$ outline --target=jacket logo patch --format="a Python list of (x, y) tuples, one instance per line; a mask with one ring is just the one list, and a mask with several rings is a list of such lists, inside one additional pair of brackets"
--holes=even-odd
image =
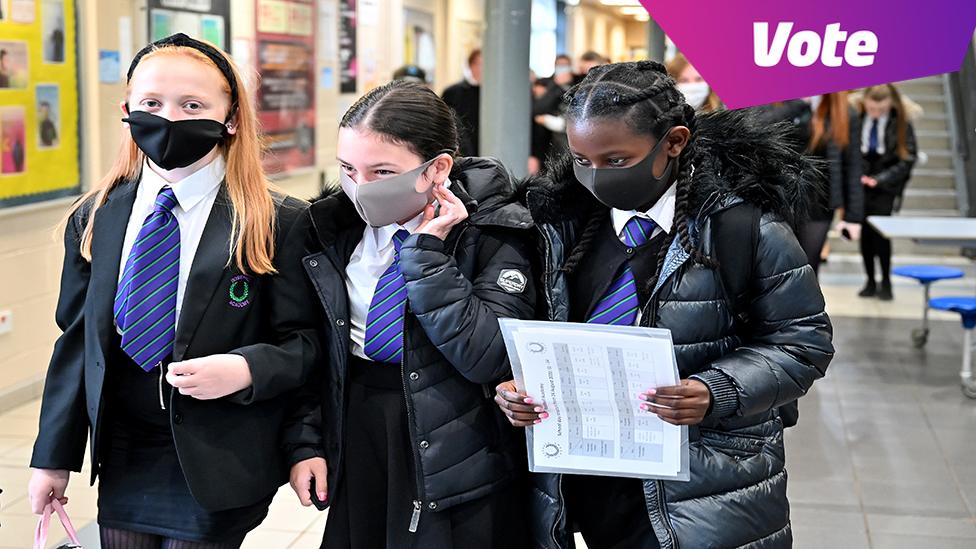
[(250, 304), (250, 295), (251, 291), (250, 284), (251, 280), (249, 276), (245, 275), (237, 275), (231, 279), (231, 283), (229, 287), (229, 296), (230, 300), (228, 303), (231, 307), (240, 308), (244, 308)]
[(507, 269), (501, 271), (498, 278), (497, 283), (505, 292), (516, 294), (521, 293), (525, 290), (528, 281), (526, 275), (515, 269)]

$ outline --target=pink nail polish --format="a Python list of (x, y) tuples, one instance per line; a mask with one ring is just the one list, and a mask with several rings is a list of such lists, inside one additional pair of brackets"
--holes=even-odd
[(549, 417), (549, 415), (547, 412), (543, 412), (540, 416), (541, 419), (545, 419)]
[(530, 404), (530, 405), (534, 403), (533, 399), (527, 397), (523, 399), (523, 402), (526, 404)]
[(644, 404), (641, 404), (640, 407), (640, 409), (645, 411), (649, 409), (648, 405)]
[(545, 410), (540, 406), (536, 406), (534, 409), (535, 412), (542, 412)]
[(542, 420), (538, 419), (533, 422), (534, 424), (538, 424), (542, 422), (540, 421)]
[(645, 394), (639, 394), (638, 397), (640, 400), (644, 400), (644, 401), (648, 400), (649, 397)]
[(652, 388), (647, 391), (647, 395), (652, 396), (656, 394), (656, 389)]

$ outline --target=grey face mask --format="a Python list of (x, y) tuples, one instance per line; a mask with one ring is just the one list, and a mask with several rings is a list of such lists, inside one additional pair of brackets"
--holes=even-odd
[(624, 168), (595, 168), (582, 166), (574, 162), (574, 173), (577, 179), (602, 203), (609, 207), (628, 211), (652, 205), (663, 196), (672, 183), (672, 177), (677, 163), (677, 159), (670, 159), (660, 179), (653, 175), (653, 165), (669, 135), (670, 128), (644, 159), (632, 166)]
[[(422, 175), (438, 157), (436, 157), (408, 172), (362, 185), (358, 184), (343, 171), (340, 172), (340, 186), (353, 203), (360, 217), (372, 227), (381, 227), (414, 217), (424, 209), (433, 199), (433, 182), (421, 181)], [(420, 192), (418, 188), (426, 188)]]

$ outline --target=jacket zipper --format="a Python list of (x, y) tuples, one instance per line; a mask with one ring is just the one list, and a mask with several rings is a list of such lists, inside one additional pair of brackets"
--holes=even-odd
[(416, 437), (413, 419), (413, 405), (408, 393), (406, 378), (406, 329), (404, 329), (401, 335), (402, 341), (401, 362), (401, 378), (404, 395), (407, 414), (407, 423), (411, 441), (410, 445), (414, 455), (414, 466), (416, 478), (416, 498), (413, 502), (413, 510), (408, 529), (409, 532), (413, 533), (417, 532), (423, 503), (423, 481), (420, 463), (420, 454), (416, 447)]
[[(407, 421), (411, 439), (411, 448), (413, 452), (416, 480), (417, 499), (413, 501), (413, 510), (408, 528), (408, 532), (415, 533), (418, 529), (423, 503), (423, 481), (421, 469), (421, 459), (420, 454), (417, 450), (415, 440), (416, 436), (413, 419), (414, 415), (412, 402), (410, 398), (407, 384), (406, 369), (406, 325), (402, 334), (401, 371), (401, 378), (407, 413)], [(464, 224), (455, 238), (454, 245), (450, 256), (455, 257), (462, 236), (470, 225)], [(404, 314), (409, 310), (409, 299)]]
[(656, 506), (655, 513), (660, 514), (660, 519), (666, 530), (671, 544), (670, 549), (678, 549), (678, 544), (675, 532), (674, 531), (669, 520), (667, 513), (663, 511), (663, 501), (664, 497), (663, 482), (657, 479), (654, 483)]
[[(544, 294), (547, 304), (549, 320), (553, 320), (553, 301), (551, 292), (553, 272), (550, 267), (552, 262), (552, 251), (553, 245), (549, 233), (540, 227), (539, 230), (546, 244), (545, 254), (544, 283)], [(557, 537), (557, 531), (565, 513), (565, 505), (563, 489), (563, 477), (560, 473), (556, 479), (558, 499), (556, 503), (557, 513), (550, 532), (551, 539), (555, 547), (560, 548), (562, 547)]]
[(557, 474), (557, 490), (558, 496), (557, 507), (558, 511), (554, 522), (552, 526), (550, 535), (555, 547), (562, 549), (562, 547), (556, 536), (557, 530), (565, 512), (565, 506), (563, 490), (563, 474)]
[(539, 230), (545, 241), (546, 245), (545, 268), (543, 276), (544, 276), (544, 292), (549, 314), (549, 319), (552, 320), (553, 302), (551, 293), (552, 281), (552, 271), (550, 268), (552, 261), (552, 249), (553, 245), (549, 234), (541, 228)]

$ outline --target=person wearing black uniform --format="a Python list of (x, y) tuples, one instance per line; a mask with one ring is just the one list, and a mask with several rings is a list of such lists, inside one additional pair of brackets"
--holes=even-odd
[(442, 100), (456, 113), (459, 136), (459, 153), (463, 156), (473, 157), (478, 156), (480, 149), (480, 85), (482, 77), (482, 55), (480, 49), (475, 49), (469, 54), (464, 79), (446, 88), (442, 95)]
[(314, 295), (301, 267), (308, 203), (271, 192), (260, 163), (256, 118), (232, 60), (212, 45), (178, 34), (150, 44), (136, 55), (128, 71), (128, 90), (120, 157), (106, 177), (74, 205), (66, 219), (64, 264), (56, 320), (63, 332), (55, 344), (45, 384), (29, 488), (32, 510), (40, 514), (54, 497), (63, 503), (70, 471), (82, 471), (86, 442), (90, 437), (92, 484), (98, 476), (98, 523), (102, 549), (233, 549), (265, 518), (272, 497), (288, 475), (278, 444), (288, 403), (314, 367), (319, 348), (316, 311), (306, 306)]
[(821, 254), (836, 211), (841, 208), (843, 215), (836, 228), (845, 238), (856, 241), (860, 238), (862, 223), (864, 219), (864, 191), (861, 182), (862, 168), (860, 147), (861, 133), (860, 118), (849, 104), (847, 92), (839, 92), (814, 97), (807, 150), (810, 156), (823, 162), (826, 191), (807, 198), (813, 201), (808, 220), (797, 228), (797, 236), (816, 274), (822, 261)]
[[(783, 425), (795, 423), (795, 403), (825, 371), (833, 353), (830, 324), (821, 292), (789, 225), (805, 212), (812, 182), (802, 177), (812, 168), (804, 157), (784, 143), (780, 132), (760, 124), (750, 112), (724, 110), (697, 116), (659, 62), (644, 61), (595, 67), (567, 96), (567, 125), (570, 154), (551, 163), (543, 174), (521, 184), (519, 194), (542, 232), (545, 319), (670, 329), (681, 380), (677, 386), (652, 388), (632, 398), (634, 407), (669, 423), (689, 426), (690, 479), (686, 482), (598, 476), (534, 474), (529, 516), (534, 548), (571, 548), (574, 526), (590, 547), (627, 549), (669, 547), (789, 547), (792, 543), (783, 446)], [(509, 381), (496, 386), (496, 402), (513, 425), (524, 427), (547, 421), (545, 409)]]
[(293, 465), (291, 482), (303, 505), (310, 505), (313, 479), (317, 499), (331, 503), (323, 548), (501, 548), (526, 546), (524, 513), (525, 442), (492, 403), (492, 387), (512, 374), (497, 319), (533, 317), (537, 297), (531, 269), (533, 224), (527, 210), (512, 199), (513, 185), (505, 168), (492, 159), (456, 158), (458, 135), (451, 109), (428, 88), (414, 83), (395, 81), (370, 91), (353, 105), (341, 120), (337, 149), (342, 191), (331, 191), (311, 206), (313, 252), (304, 265), (317, 290), (327, 320), (323, 337), (328, 344), (328, 364), (323, 378), (307, 385), (307, 394), (284, 438)]
[[(862, 132), (861, 149), (863, 156), (863, 174), (861, 181), (864, 187), (865, 201), (865, 215), (890, 215), (897, 210), (917, 157), (917, 146), (913, 127), (907, 116), (906, 109), (896, 88), (890, 84), (869, 87), (864, 90), (860, 113), (862, 121)], [(864, 297), (875, 297), (887, 301), (893, 299), (890, 276), (891, 268), (891, 242), (868, 224), (863, 233), (860, 246), (867, 281), (859, 296)], [(875, 257), (880, 264), (881, 274), (880, 289), (875, 274)]]

